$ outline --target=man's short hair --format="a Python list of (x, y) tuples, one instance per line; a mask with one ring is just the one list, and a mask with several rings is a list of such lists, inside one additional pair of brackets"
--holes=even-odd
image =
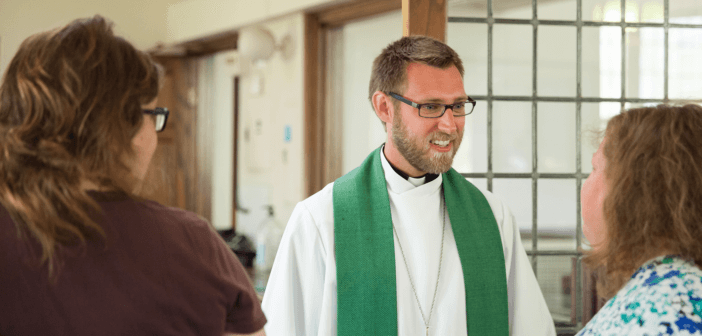
[[(373, 65), (369, 88), (369, 99), (372, 105), (372, 96), (377, 91), (403, 94), (407, 84), (407, 68), (410, 63), (418, 63), (444, 69), (454, 65), (463, 78), (464, 70), (461, 59), (453, 49), (444, 43), (433, 38), (425, 36), (408, 36), (400, 39), (388, 45), (375, 59)], [(382, 122), (384, 127), (386, 122)]]

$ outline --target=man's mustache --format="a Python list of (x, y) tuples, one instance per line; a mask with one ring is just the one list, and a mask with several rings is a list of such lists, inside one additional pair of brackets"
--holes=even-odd
[(435, 132), (429, 135), (429, 141), (435, 141), (433, 140), (440, 141), (453, 141), (457, 139), (458, 137), (458, 132), (450, 134), (442, 132)]

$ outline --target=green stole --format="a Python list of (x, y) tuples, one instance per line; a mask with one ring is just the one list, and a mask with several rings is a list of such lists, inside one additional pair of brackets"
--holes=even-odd
[[(335, 181), (333, 188), (334, 231), (337, 274), (337, 335), (397, 335), (397, 300), (393, 227), (388, 193), (380, 156), (381, 147), (368, 156), (359, 167)], [(472, 336), (499, 335), (509, 335), (507, 287), (505, 265), (500, 233), (492, 210), (483, 194), (452, 168), (443, 175), (443, 192), (462, 267), (464, 279), (468, 334)]]

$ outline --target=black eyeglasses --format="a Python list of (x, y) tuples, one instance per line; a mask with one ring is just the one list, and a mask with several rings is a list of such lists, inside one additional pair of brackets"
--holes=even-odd
[(419, 104), (411, 101), (404, 97), (392, 92), (387, 92), (390, 96), (406, 104), (418, 109), (420, 117), (429, 118), (439, 118), (443, 116), (447, 109), (451, 109), (454, 117), (462, 117), (471, 114), (477, 102), (472, 99), (473, 98), (468, 97), (467, 101), (459, 102), (452, 104), (445, 104), (433, 103)]
[(157, 107), (152, 110), (143, 110), (143, 113), (148, 114), (154, 116), (154, 120), (155, 128), (156, 132), (162, 132), (165, 128), (169, 113), (168, 109), (163, 107)]

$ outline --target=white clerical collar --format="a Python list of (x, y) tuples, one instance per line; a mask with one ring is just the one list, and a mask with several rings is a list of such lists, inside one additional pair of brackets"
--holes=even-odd
[(417, 178), (409, 177), (407, 180), (398, 174), (397, 174), (388, 161), (384, 154), (384, 145), (380, 152), (382, 165), (385, 177), (389, 190), (399, 194), (417, 188), (427, 189), (427, 191), (430, 191), (440, 187), (442, 182), (442, 176), (441, 174), (435, 179), (424, 184), (426, 178), (424, 176)]
[(407, 181), (414, 185), (416, 187), (417, 187), (424, 184), (426, 179), (425, 175), (418, 178), (416, 178), (409, 176), (411, 177), (408, 177)]

